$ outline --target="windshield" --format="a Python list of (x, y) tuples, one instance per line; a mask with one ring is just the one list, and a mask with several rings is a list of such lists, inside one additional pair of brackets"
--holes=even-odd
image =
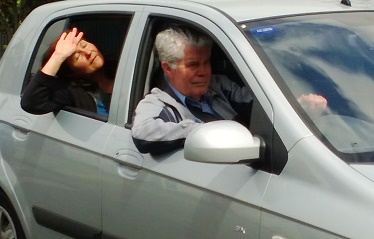
[[(374, 161), (374, 12), (353, 12), (315, 15), (267, 20), (242, 24), (242, 28), (261, 57), (276, 81), (295, 109), (317, 136), (345, 160), (351, 162)], [(321, 95), (328, 101), (327, 108), (320, 117), (314, 118), (307, 114), (299, 104), (296, 98), (309, 93)]]

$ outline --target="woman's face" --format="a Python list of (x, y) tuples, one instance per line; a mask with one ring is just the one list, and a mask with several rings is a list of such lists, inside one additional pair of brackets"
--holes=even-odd
[(83, 39), (77, 45), (75, 53), (74, 53), (68, 58), (67, 62), (73, 70), (77, 71), (81, 74), (89, 74), (94, 72), (101, 68), (104, 64), (104, 60), (103, 56), (96, 47), (95, 45)]

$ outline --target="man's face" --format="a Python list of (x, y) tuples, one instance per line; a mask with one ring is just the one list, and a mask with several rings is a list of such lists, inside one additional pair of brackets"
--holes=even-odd
[(210, 83), (211, 77), (210, 54), (210, 49), (206, 48), (189, 46), (185, 46), (184, 53), (184, 58), (177, 60), (175, 68), (171, 68), (167, 62), (163, 62), (162, 65), (164, 71), (168, 77), (171, 84), (180, 92), (185, 95), (193, 98), (199, 100), (207, 91)]

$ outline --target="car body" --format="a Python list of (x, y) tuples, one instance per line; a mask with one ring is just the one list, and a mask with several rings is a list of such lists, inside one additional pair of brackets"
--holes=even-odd
[[(360, 239), (371, 238), (374, 224), (374, 199), (373, 136), (371, 58), (374, 2), (362, 0), (344, 4), (337, 0), (311, 0), (257, 1), (221, 0), (171, 1), (145, 0), (134, 1), (116, 0), (70, 0), (49, 4), (35, 9), (24, 21), (14, 36), (0, 62), (0, 215), (13, 225), (9, 230), (17, 233), (17, 238), (34, 238), (268, 238), (276, 239), (307, 238), (353, 238)], [(154, 55), (153, 46), (154, 37), (160, 27), (172, 23), (191, 26), (211, 36), (214, 41), (212, 52), (213, 73), (227, 75), (249, 89), (253, 97), (249, 129), (231, 121), (209, 122), (194, 131), (186, 138), (185, 148), (160, 155), (141, 154), (134, 145), (131, 134), (132, 117), (136, 105), (152, 86), (152, 77), (157, 60)], [(70, 107), (57, 112), (40, 115), (29, 114), (21, 109), (20, 102), (24, 88), (41, 65), (42, 55), (50, 42), (64, 30), (76, 25), (85, 31), (85, 36), (98, 44), (115, 76), (115, 84), (108, 118)], [(329, 113), (314, 120), (296, 100), (300, 92), (324, 93), (329, 103)]]

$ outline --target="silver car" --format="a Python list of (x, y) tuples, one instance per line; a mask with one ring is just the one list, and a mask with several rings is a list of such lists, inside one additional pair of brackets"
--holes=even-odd
[[(127, 238), (167, 238), (298, 239), (373, 238), (374, 214), (374, 0), (287, 0), (281, 1), (261, 0), (184, 0), (72, 0), (48, 4), (33, 11), (18, 29), (0, 62), (0, 239)], [(189, 134), (183, 149), (159, 155), (141, 154), (134, 145), (131, 134), (132, 117), (136, 105), (152, 87), (159, 68), (153, 48), (154, 38), (158, 31), (167, 24), (177, 24), (192, 27), (212, 37), (214, 41), (211, 65), (215, 74), (224, 74), (237, 83), (248, 88), (253, 97), (250, 122), (246, 127), (232, 121), (219, 121), (205, 124)], [(69, 106), (58, 112), (39, 115), (28, 114), (19, 106), (23, 91), (41, 65), (44, 51), (60, 33), (75, 25), (99, 46), (115, 79), (109, 115), (105, 117)], [(305, 92), (319, 94), (327, 99), (328, 107), (320, 117), (313, 117), (296, 99)]]

